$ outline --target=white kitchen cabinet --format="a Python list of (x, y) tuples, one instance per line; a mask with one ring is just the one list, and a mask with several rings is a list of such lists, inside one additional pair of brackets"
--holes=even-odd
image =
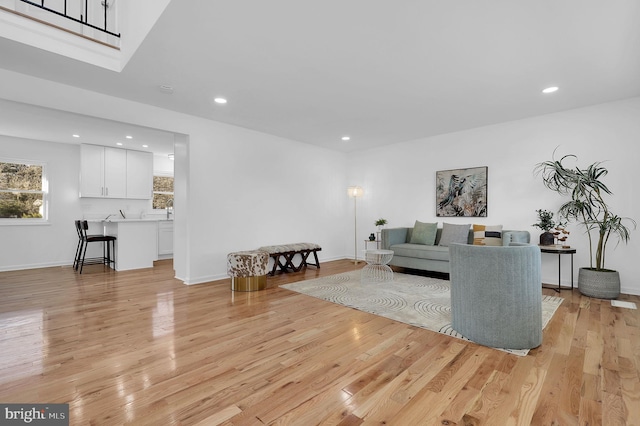
[(151, 199), (153, 195), (153, 153), (136, 151), (86, 144), (81, 144), (80, 154), (80, 197), (85, 197), (131, 199)]
[(153, 154), (149, 152), (126, 150), (126, 197), (130, 199), (151, 199), (153, 196)]
[(158, 257), (159, 259), (172, 257), (173, 253), (173, 237), (174, 233), (173, 222), (174, 221), (169, 220), (165, 221), (158, 221)]
[(114, 198), (126, 198), (127, 182), (127, 159), (125, 150), (94, 145), (81, 144), (80, 187), (80, 197), (87, 197)]

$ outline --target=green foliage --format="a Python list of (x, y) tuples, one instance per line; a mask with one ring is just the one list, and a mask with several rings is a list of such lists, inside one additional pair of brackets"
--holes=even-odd
[(0, 205), (0, 218), (38, 218), (42, 217), (40, 211), (43, 201), (42, 193), (26, 192), (27, 191), (42, 191), (42, 179), (43, 167), (40, 165), (30, 165), (19, 163), (12, 163), (0, 162)]
[(10, 189), (19, 191), (30, 190), (42, 190), (42, 166), (36, 165), (30, 165), (18, 163), (8, 163), (0, 162), (0, 189)]
[(170, 205), (172, 205), (174, 188), (174, 177), (166, 176), (153, 176), (153, 189), (154, 193), (153, 200), (153, 209), (164, 209)]
[(388, 223), (386, 219), (382, 218), (381, 218), (377, 220), (376, 219), (375, 225), (378, 226), (383, 226), (387, 224)]
[(539, 209), (536, 210), (538, 217), (539, 222), (532, 225), (532, 226), (536, 227), (546, 232), (548, 232), (557, 225), (553, 219), (554, 213), (544, 210)]
[(22, 193), (12, 194), (2, 193), (0, 196), (0, 218), (38, 218), (42, 217), (39, 211), (42, 204), (42, 196), (39, 194), (29, 194)]
[[(627, 243), (630, 238), (630, 229), (622, 222), (627, 222), (635, 229), (637, 224), (633, 219), (619, 216), (613, 213), (606, 202), (604, 196), (613, 194), (601, 180), (609, 173), (599, 162), (589, 165), (586, 169), (567, 167), (564, 162), (572, 158), (577, 159), (576, 155), (565, 155), (559, 160), (553, 160), (540, 163), (535, 167), (536, 174), (541, 174), (544, 186), (570, 199), (560, 207), (558, 213), (561, 218), (579, 223), (585, 227), (589, 238), (591, 267), (597, 270), (605, 270), (605, 256), (607, 245), (611, 236), (615, 237), (620, 241)], [(592, 231), (598, 238), (592, 239)]]
[(153, 187), (154, 191), (165, 192), (169, 192), (174, 193), (174, 178), (170, 176), (153, 176)]

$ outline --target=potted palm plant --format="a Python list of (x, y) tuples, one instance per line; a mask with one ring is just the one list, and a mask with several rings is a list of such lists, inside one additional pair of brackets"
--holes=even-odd
[(566, 165), (567, 160), (578, 158), (574, 155), (565, 155), (559, 160), (546, 161), (536, 165), (535, 172), (541, 176), (545, 186), (563, 196), (568, 196), (569, 200), (562, 204), (558, 212), (560, 218), (575, 222), (585, 227), (589, 242), (590, 258), (590, 267), (579, 268), (578, 285), (581, 293), (588, 296), (609, 299), (617, 298), (620, 293), (620, 279), (618, 271), (605, 268), (606, 250), (611, 237), (626, 243), (630, 238), (630, 230), (625, 223), (635, 229), (636, 223), (633, 219), (613, 214), (604, 197), (613, 194), (601, 179), (609, 172), (598, 161), (583, 169)]

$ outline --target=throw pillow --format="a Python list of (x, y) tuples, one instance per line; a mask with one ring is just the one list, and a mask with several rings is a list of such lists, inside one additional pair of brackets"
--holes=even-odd
[(437, 229), (437, 223), (423, 223), (416, 220), (414, 226), (412, 234), (410, 241), (411, 244), (434, 245), (436, 237)]
[(496, 225), (492, 226), (475, 224), (473, 226), (474, 238), (473, 245), (502, 246), (502, 225)]
[(467, 244), (469, 235), (470, 224), (464, 224), (460, 225), (456, 224), (443, 223), (443, 227), (439, 244), (441, 246), (449, 246), (454, 243)]

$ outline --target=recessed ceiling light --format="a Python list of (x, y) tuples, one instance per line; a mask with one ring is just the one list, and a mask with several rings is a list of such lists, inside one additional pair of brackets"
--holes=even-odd
[(542, 93), (548, 94), (556, 92), (559, 88), (555, 86), (551, 86), (553, 87), (549, 87), (542, 90)]
[(124, 136), (128, 139), (133, 139), (133, 136), (129, 135)]
[(80, 136), (77, 134), (76, 134), (71, 135), (75, 138), (79, 138)]
[(158, 87), (159, 91), (160, 91), (167, 94), (171, 94), (174, 92), (174, 88), (172, 86), (168, 85), (159, 85)]
[(120, 142), (117, 142), (116, 145), (121, 146), (124, 144)]
[(341, 139), (344, 141), (348, 141), (350, 140), (350, 136), (343, 136)]
[(228, 101), (224, 98), (218, 97), (214, 99), (214, 103), (215, 102), (219, 104), (226, 104), (227, 102)]
[(144, 148), (148, 148), (148, 145), (145, 144), (141, 146)]

